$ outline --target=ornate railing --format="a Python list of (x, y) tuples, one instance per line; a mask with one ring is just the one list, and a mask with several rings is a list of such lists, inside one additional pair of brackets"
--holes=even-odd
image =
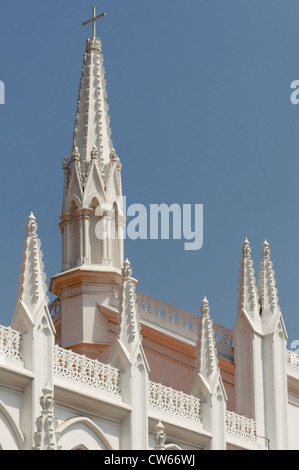
[(246, 418), (245, 416), (236, 414), (235, 412), (226, 411), (226, 417), (225, 415), (226, 425), (226, 430), (227, 434), (235, 438), (245, 440), (251, 443), (256, 443), (257, 438), (256, 427), (256, 422), (252, 419)]
[(214, 323), (215, 336), (216, 346), (219, 354), (223, 354), (223, 355), (233, 359), (234, 355), (234, 339), (232, 330), (229, 329), (220, 325)]
[(137, 304), (141, 319), (149, 321), (157, 325), (186, 337), (196, 340), (197, 336), (198, 322), (198, 317), (183, 310), (175, 307), (138, 291), (137, 290), (136, 295)]
[(154, 409), (196, 422), (201, 422), (201, 418), (200, 414), (201, 410), (201, 400), (195, 397), (162, 385), (154, 382), (149, 382), (149, 405)]
[(299, 370), (299, 354), (298, 354), (295, 352), (290, 350), (286, 350), (286, 357), (287, 365), (292, 368), (297, 369)]
[(10, 327), (5, 327), (1, 325), (0, 328), (0, 356), (14, 359), (21, 360), (21, 340), (22, 338), (20, 333), (14, 330)]
[[(171, 331), (193, 341), (197, 341), (197, 336), (199, 321), (200, 317), (166, 303), (138, 291), (136, 293), (137, 304), (141, 320), (148, 321), (156, 325)], [(215, 323), (214, 325), (216, 345), (219, 353), (231, 358), (233, 358), (233, 332), (229, 329)]]
[(101, 363), (99, 361), (90, 359), (83, 355), (78, 354), (55, 345), (54, 350), (54, 373), (61, 376), (71, 379), (116, 395), (120, 395), (120, 375), (119, 370), (109, 365)]

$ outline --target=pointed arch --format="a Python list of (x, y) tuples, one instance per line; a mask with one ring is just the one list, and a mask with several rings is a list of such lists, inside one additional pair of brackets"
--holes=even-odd
[(8, 411), (3, 402), (0, 399), (0, 446), (1, 450), (23, 450), (24, 446), (24, 438), (23, 434), (21, 430), (11, 415)]
[(88, 207), (91, 209), (95, 210), (97, 206), (101, 205), (100, 204), (99, 197), (98, 199), (97, 195), (94, 195), (91, 199), (91, 201)]
[(90, 450), (114, 450), (109, 440), (99, 427), (91, 420), (85, 417), (75, 417), (67, 420), (62, 423), (56, 428), (60, 436), (59, 444), (63, 450), (83, 449)]
[(106, 202), (106, 196), (104, 188), (104, 182), (102, 178), (98, 163), (96, 160), (92, 160), (90, 169), (87, 178), (85, 185), (84, 191), (83, 202), (84, 206), (88, 206), (93, 198), (94, 197), (100, 198), (102, 202)]

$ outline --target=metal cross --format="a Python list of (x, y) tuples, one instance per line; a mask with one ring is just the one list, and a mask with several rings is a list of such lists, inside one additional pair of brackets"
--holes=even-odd
[(101, 15), (96, 16), (96, 9), (94, 6), (92, 9), (92, 17), (91, 19), (86, 21), (82, 23), (82, 26), (84, 26), (90, 23), (93, 23), (93, 36), (95, 39), (96, 35), (96, 20), (97, 20), (102, 17), (106, 16), (106, 13), (102, 13)]

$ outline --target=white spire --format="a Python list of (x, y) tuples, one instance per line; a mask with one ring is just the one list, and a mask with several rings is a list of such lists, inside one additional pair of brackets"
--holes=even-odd
[(46, 276), (44, 272), (44, 264), (42, 260), (43, 256), (41, 249), (41, 243), (37, 235), (37, 227), (36, 219), (31, 211), (31, 213), (26, 224), (27, 235), (24, 241), (24, 250), (22, 256), (23, 261), (20, 268), (21, 269), (21, 273), (19, 277), (18, 298), (24, 302), (29, 308), (34, 307), (43, 299), (47, 305), (48, 303), (46, 280)]
[[(123, 212), (123, 204), (121, 180), (121, 164), (113, 146), (110, 136), (111, 132), (109, 125), (110, 121), (106, 99), (106, 86), (100, 40), (95, 37), (87, 39), (80, 82), (71, 158), (65, 157), (63, 161), (64, 183), (62, 211), (60, 225), (62, 236), (62, 263), (63, 271), (84, 264), (111, 265), (120, 270), (123, 264), (123, 235), (125, 219)], [(92, 21), (97, 18), (94, 12)]]
[(119, 338), (128, 351), (131, 351), (140, 340), (140, 320), (136, 305), (135, 290), (135, 285), (132, 278), (132, 271), (130, 263), (127, 258), (123, 265), (122, 274), (123, 278), (120, 293), (120, 302), (119, 306), (120, 322), (120, 329)]
[(91, 153), (95, 148), (98, 153), (99, 162), (103, 165), (109, 163), (110, 159), (110, 154), (113, 150), (113, 145), (111, 139), (111, 131), (109, 126), (110, 120), (108, 113), (108, 109), (106, 87), (106, 82), (104, 77), (103, 56), (101, 50), (101, 42), (98, 38), (94, 37), (86, 40), (86, 48), (84, 56), (80, 82), (73, 140), (72, 153), (76, 147), (79, 154), (83, 173), (87, 172), (88, 163), (91, 159)]
[(196, 373), (201, 375), (205, 380), (210, 380), (213, 375), (218, 372), (218, 362), (216, 346), (215, 339), (215, 334), (212, 321), (210, 317), (210, 309), (208, 300), (204, 297), (203, 301), (202, 299), (201, 310), (202, 316), (200, 317), (198, 334), (197, 351), (197, 360), (195, 370)]
[(276, 283), (275, 278), (275, 272), (273, 268), (273, 264), (270, 257), (270, 249), (269, 244), (266, 239), (262, 246), (261, 255), (262, 253), (262, 259), (260, 264), (259, 283), (259, 293), (261, 309), (261, 315), (264, 320), (267, 316), (272, 316), (276, 313), (280, 312), (279, 301), (277, 293)]
[(259, 309), (257, 289), (255, 276), (254, 272), (253, 263), (251, 256), (251, 249), (250, 244), (247, 238), (246, 238), (243, 244), (242, 249), (241, 269), (240, 270), (239, 287), (238, 292), (239, 292), (238, 303), (238, 312), (240, 313), (244, 312), (253, 320), (257, 320), (259, 316)]

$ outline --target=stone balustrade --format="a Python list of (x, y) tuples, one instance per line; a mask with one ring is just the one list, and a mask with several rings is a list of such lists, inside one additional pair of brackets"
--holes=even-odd
[(201, 422), (201, 400), (191, 395), (188, 395), (180, 391), (175, 390), (170, 387), (166, 387), (161, 384), (150, 382), (149, 385), (149, 403), (150, 407), (163, 413), (166, 413), (195, 422)]
[(22, 338), (19, 332), (14, 330), (10, 327), (5, 327), (0, 324), (0, 356), (8, 358), (13, 359), (21, 360), (21, 340)]
[[(199, 316), (175, 307), (138, 291), (136, 293), (137, 304), (141, 320), (148, 321), (148, 322), (177, 334), (192, 341), (197, 341)], [(233, 360), (233, 332), (229, 329), (215, 323), (214, 324), (216, 346), (219, 354), (223, 355)]]
[(54, 374), (59, 375), (96, 388), (115, 395), (120, 395), (120, 375), (119, 370), (107, 364), (101, 363), (95, 359), (90, 359), (83, 355), (78, 354), (55, 345), (54, 350)]
[(249, 442), (255, 444), (257, 440), (256, 427), (256, 423), (254, 420), (230, 411), (226, 411), (225, 419), (226, 423), (226, 430), (228, 437), (230, 436), (238, 440), (241, 439)]

